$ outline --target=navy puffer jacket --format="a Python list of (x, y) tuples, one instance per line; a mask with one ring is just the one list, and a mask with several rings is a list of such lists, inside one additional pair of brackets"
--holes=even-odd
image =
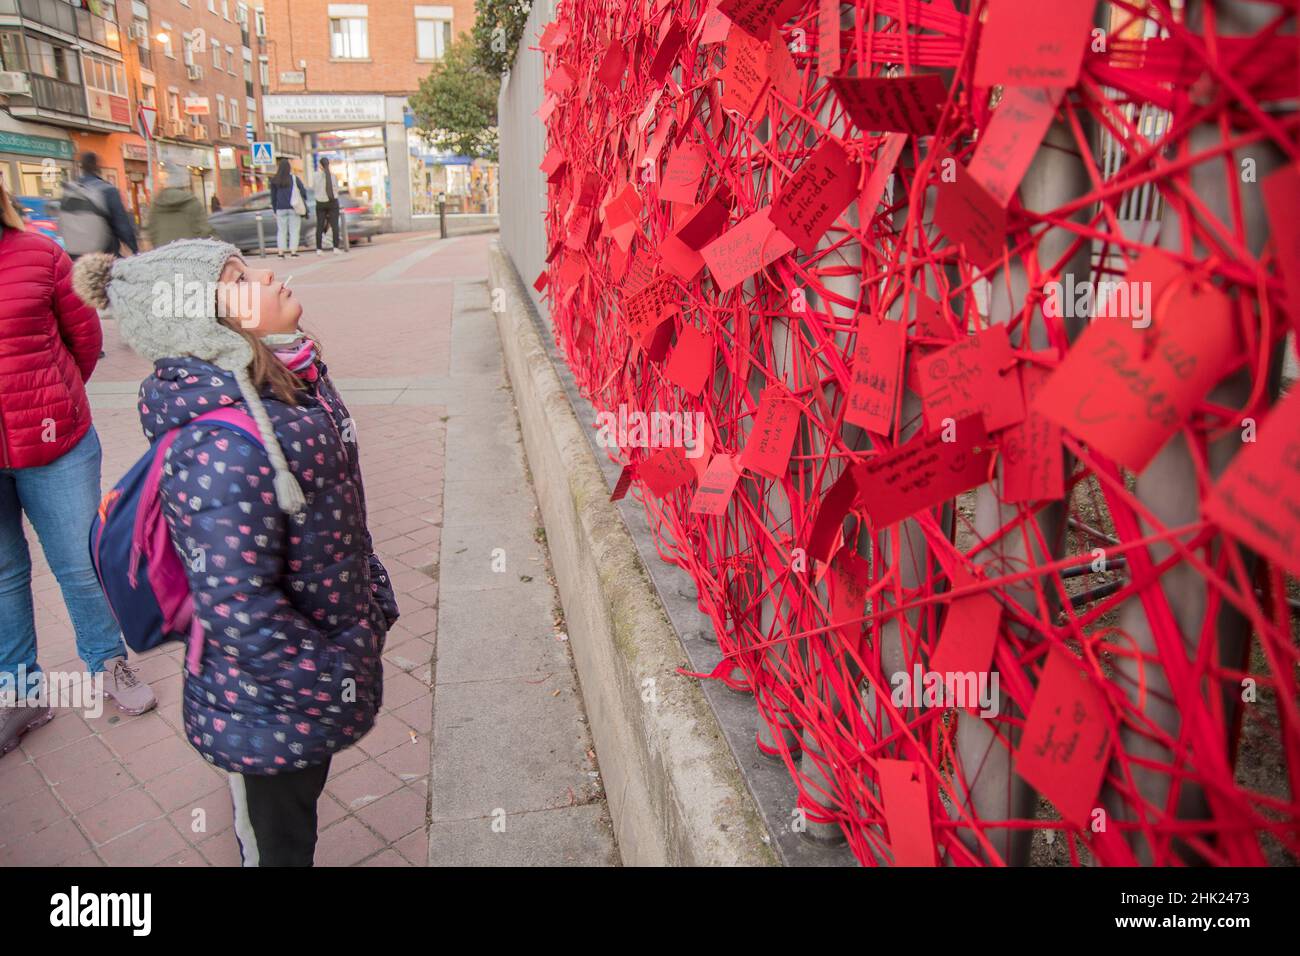
[(323, 369), (296, 407), (264, 394), (264, 403), (291, 470), (306, 496), (307, 509), (291, 517), (276, 507), (271, 466), (263, 447), (225, 428), (187, 425), (194, 417), (222, 406), (244, 406), (232, 375), (207, 363), (189, 359), (162, 359), (140, 389), (140, 420), (151, 442), (172, 428), (183, 428), (168, 454), (161, 483), (163, 509), (189, 577), (196, 613), (206, 635), (199, 676), (185, 675), (183, 718), (188, 740), (212, 763), (233, 773), (270, 774), (315, 765), (359, 740), (371, 729), (382, 700), (382, 653), (385, 635), (398, 614), (392, 587), (371, 546), (353, 424)]

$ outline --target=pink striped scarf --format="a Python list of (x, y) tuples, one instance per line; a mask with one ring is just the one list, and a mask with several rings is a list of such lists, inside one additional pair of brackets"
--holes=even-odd
[(308, 382), (316, 381), (318, 374), (316, 363), (318, 352), (317, 344), (309, 338), (305, 337), (290, 345), (273, 350), (277, 358), (290, 370)]

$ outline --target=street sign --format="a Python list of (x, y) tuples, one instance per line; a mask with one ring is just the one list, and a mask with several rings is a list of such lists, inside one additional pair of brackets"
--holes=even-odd
[(156, 108), (141, 106), (138, 109), (138, 128), (142, 137), (148, 140), (154, 137), (157, 121), (158, 112)]
[(254, 127), (252, 122), (248, 122), (245, 127), (246, 138), (250, 143), (255, 141), (255, 134)]
[(252, 161), (254, 166), (273, 166), (274, 164), (272, 143), (268, 141), (254, 141), (252, 144)]
[(279, 80), (281, 84), (292, 85), (305, 85), (305, 71), (282, 71), (279, 75)]

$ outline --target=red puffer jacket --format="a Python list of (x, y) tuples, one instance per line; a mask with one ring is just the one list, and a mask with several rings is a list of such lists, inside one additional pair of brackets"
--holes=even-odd
[(71, 286), (71, 260), (55, 242), (37, 233), (0, 227), (0, 469), (46, 466), (73, 448), (86, 435), (92, 420), (84, 384), (96, 366), (102, 342), (102, 330), (97, 312), (77, 296)]

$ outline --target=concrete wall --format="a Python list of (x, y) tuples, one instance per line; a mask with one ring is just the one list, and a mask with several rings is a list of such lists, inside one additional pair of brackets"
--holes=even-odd
[(549, 313), (542, 298), (531, 285), (543, 268), (547, 251), (544, 218), (548, 187), (544, 175), (538, 168), (547, 149), (545, 126), (534, 114), (543, 101), (543, 58), (540, 51), (532, 49), (543, 28), (554, 16), (555, 0), (537, 0), (532, 7), (518, 50), (514, 67), (503, 79), (498, 105), (500, 145), (499, 188), (501, 231), (501, 244), (524, 280), (528, 295), (539, 314), (549, 321)]
[(578, 674), (621, 855), (624, 865), (771, 865), (777, 862), (766, 830), (726, 739), (698, 681), (677, 673), (690, 664), (628, 530), (609, 498), (609, 487), (545, 348), (523, 283), (498, 244), (492, 244), (489, 283), (504, 293), (501, 310), (495, 315)]

